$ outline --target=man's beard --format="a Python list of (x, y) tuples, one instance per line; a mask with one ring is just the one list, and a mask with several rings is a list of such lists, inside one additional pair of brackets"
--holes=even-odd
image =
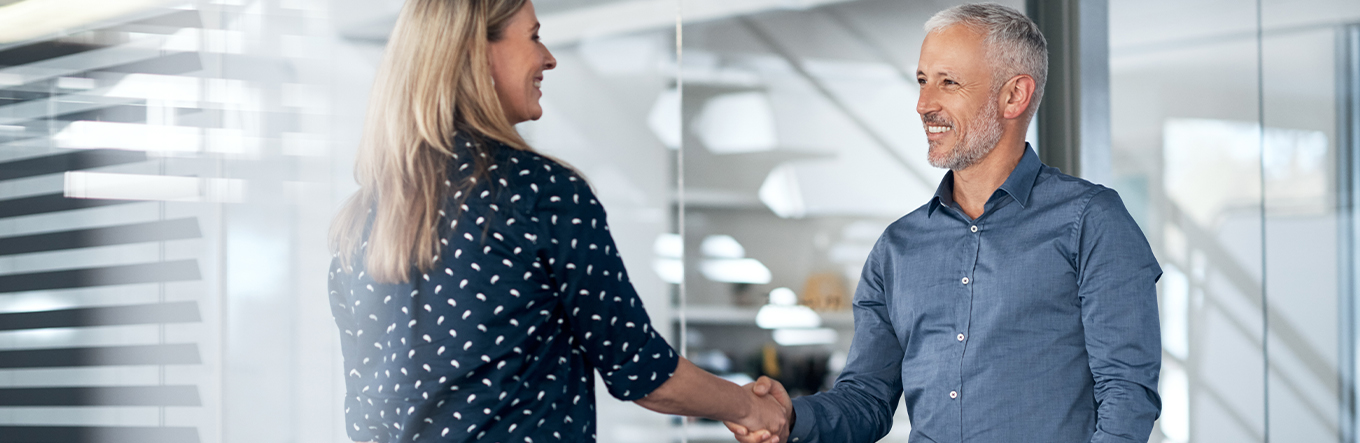
[[(995, 148), (1003, 134), (997, 104), (998, 96), (989, 98), (965, 133), (959, 138), (953, 150), (937, 158), (936, 151), (943, 148), (940, 141), (929, 141), (928, 161), (932, 166), (956, 171), (965, 169), (977, 163)], [(957, 126), (932, 113), (925, 116), (924, 123), (944, 123), (957, 130)]]

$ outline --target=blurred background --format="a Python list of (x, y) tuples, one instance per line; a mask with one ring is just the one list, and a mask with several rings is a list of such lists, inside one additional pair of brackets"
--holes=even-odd
[[(373, 75), (401, 0), (0, 0), (0, 442), (343, 442), (341, 355), (326, 300), (326, 230), (337, 205), (354, 190), (353, 160)], [(958, 1), (844, 0), (537, 0), (543, 38), (560, 63), (544, 80), (543, 119), (518, 126), (534, 147), (572, 163), (589, 177), (609, 211), (612, 232), (657, 328), (698, 365), (740, 383), (767, 374), (800, 396), (827, 389), (844, 364), (854, 325), (848, 306), (868, 251), (887, 224), (928, 201), (944, 172), (928, 166), (913, 81), (925, 19)], [(1352, 0), (1006, 0), (1035, 18), (1049, 39), (1052, 61), (1048, 92), (1029, 138), (1046, 163), (1118, 190), (1166, 270), (1158, 287), (1163, 331), (1162, 413), (1151, 442), (1356, 442), (1358, 228), (1354, 210), (1360, 183), (1360, 4)], [(658, 415), (600, 394), (598, 435), (601, 442), (732, 441), (721, 424)], [(906, 442), (909, 418), (900, 407), (888, 442)]]

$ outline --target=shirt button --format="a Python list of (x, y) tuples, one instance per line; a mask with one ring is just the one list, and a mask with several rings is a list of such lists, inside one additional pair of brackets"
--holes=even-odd
[(951, 391), (949, 394), (949, 395), (951, 399), (955, 399), (959, 396), (958, 395), (957, 391)]
[(966, 337), (965, 336), (965, 335), (961, 333), (957, 335), (957, 340), (960, 341), (964, 341)]
[(970, 231), (974, 233), (978, 232), (978, 227), (974, 225), (970, 227)]
[(966, 285), (969, 284), (970, 280), (968, 277), (963, 277), (961, 281), (962, 283), (962, 284)]

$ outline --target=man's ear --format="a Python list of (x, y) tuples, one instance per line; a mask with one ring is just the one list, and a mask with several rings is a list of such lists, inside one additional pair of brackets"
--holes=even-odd
[(999, 99), (1001, 100), (1003, 119), (1014, 119), (1023, 116), (1028, 109), (1036, 88), (1036, 83), (1032, 76), (1024, 74), (1019, 74), (1007, 81), (1003, 87)]

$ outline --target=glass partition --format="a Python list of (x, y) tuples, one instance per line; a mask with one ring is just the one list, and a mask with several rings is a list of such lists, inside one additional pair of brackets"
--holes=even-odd
[(1352, 305), (1352, 255), (1343, 241), (1350, 205), (1342, 200), (1354, 169), (1346, 160), (1354, 148), (1337, 143), (1346, 91), (1337, 75), (1346, 60), (1343, 24), (1360, 20), (1360, 8), (1331, 1), (1292, 3), (1267, 1), (1230, 4), (1155, 4), (1115, 1), (1110, 3), (1111, 91), (1115, 183), (1151, 242), (1166, 271), (1159, 285), (1163, 331), (1162, 416), (1152, 441), (1183, 442), (1242, 441), (1353, 441), (1350, 375), (1341, 371), (1353, 367)]
[[(335, 328), (325, 301), (326, 236), (332, 213), (355, 188), (352, 172), (369, 89), (402, 0), (220, 0), (123, 2), (103, 10), (86, 0), (0, 0), (0, 439), (193, 442), (344, 441), (343, 377)], [(928, 166), (919, 121), (914, 73), (926, 18), (961, 1), (837, 0), (538, 0), (541, 35), (559, 63), (543, 81), (543, 119), (518, 126), (530, 145), (581, 170), (608, 210), (612, 234), (656, 328), (697, 365), (741, 384), (765, 374), (783, 382), (795, 397), (828, 389), (844, 364), (854, 326), (849, 303), (868, 252), (886, 225), (928, 201), (944, 171)], [(1351, 1), (1155, 2), (1109, 1), (1112, 182), (1146, 235), (1165, 272), (1158, 286), (1163, 337), (1162, 412), (1151, 442), (1355, 442), (1357, 227), (1354, 215), (1360, 123), (1360, 6)], [(598, 442), (732, 441), (721, 423), (659, 415), (609, 396), (601, 385), (597, 398)], [(61, 20), (17, 20), (15, 11), (35, 5), (61, 10)], [(911, 422), (900, 406), (888, 442), (906, 442)], [(1002, 1), (1024, 11), (1025, 1)]]
[(1360, 22), (1360, 5), (1325, 1), (1290, 3), (1274, 0), (1261, 0), (1261, 125), (1264, 129), (1260, 162), (1263, 177), (1264, 239), (1268, 376), (1267, 420), (1270, 441), (1354, 441), (1354, 373), (1355, 350), (1354, 317), (1347, 307), (1354, 307), (1354, 271), (1347, 267), (1356, 252), (1343, 244), (1353, 205), (1341, 198), (1352, 194), (1346, 188), (1358, 171), (1345, 159), (1353, 158), (1357, 146), (1341, 137), (1360, 128), (1340, 117), (1352, 111), (1355, 89), (1345, 84), (1356, 80), (1342, 68), (1357, 61), (1346, 37), (1353, 29), (1340, 24)]

